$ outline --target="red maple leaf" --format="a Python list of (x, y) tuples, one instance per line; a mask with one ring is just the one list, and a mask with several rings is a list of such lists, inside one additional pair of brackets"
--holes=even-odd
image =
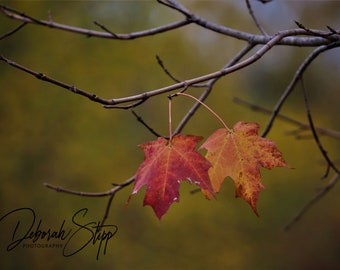
[(224, 180), (228, 176), (232, 178), (236, 187), (236, 197), (241, 197), (247, 201), (257, 215), (256, 203), (258, 199), (259, 192), (265, 188), (261, 182), (260, 167), (270, 169), (274, 167), (288, 167), (283, 158), (281, 153), (271, 140), (258, 136), (258, 131), (259, 125), (256, 123), (237, 122), (234, 126), (232, 130), (222, 129), (217, 130), (204, 142), (200, 148), (204, 148), (208, 150), (205, 158), (211, 162), (212, 166), (209, 170), (209, 174), (213, 188), (215, 192), (219, 191)]
[(202, 189), (207, 191), (209, 198), (213, 196), (214, 192), (210, 182), (208, 171), (211, 165), (206, 159), (195, 150), (196, 145), (203, 137), (191, 135), (179, 135), (173, 137), (170, 141), (160, 137), (156, 140), (142, 144), (139, 147), (143, 149), (145, 154), (145, 160), (138, 168), (135, 179), (135, 183), (132, 194), (136, 194), (142, 186), (147, 185), (144, 201), (144, 205), (150, 205), (159, 219), (165, 214), (173, 202), (179, 202), (179, 186), (181, 181), (187, 180), (197, 185)]

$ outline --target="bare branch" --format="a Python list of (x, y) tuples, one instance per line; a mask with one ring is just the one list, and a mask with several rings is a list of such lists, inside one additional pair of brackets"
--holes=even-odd
[[(128, 40), (153, 35), (169, 31), (182, 27), (188, 24), (194, 23), (202, 27), (215, 32), (252, 43), (259, 44), (267, 44), (274, 36), (255, 35), (245, 32), (240, 31), (210, 22), (192, 13), (175, 1), (171, 0), (172, 1), (157, 1), (182, 13), (187, 18), (183, 20), (158, 27), (136, 32), (125, 34), (116, 34), (104, 27), (105, 31), (103, 32), (71, 26), (54, 22), (52, 21), (39, 20), (3, 5), (0, 5), (0, 11), (10, 18), (24, 22), (36, 24), (43, 26), (85, 35), (89, 37), (93, 37), (124, 40)], [(340, 35), (332, 31), (328, 32), (310, 29), (310, 32), (300, 28), (301, 29), (295, 29), (293, 36), (301, 35), (312, 36), (314, 37), (291, 37), (287, 36), (279, 41), (276, 45), (307, 46), (318, 46), (328, 44), (333, 41), (340, 41)], [(316, 33), (319, 37), (315, 37)]]
[[(334, 165), (332, 161), (329, 157), (326, 150), (324, 148), (318, 136), (312, 117), (309, 104), (307, 92), (304, 84), (303, 77), (301, 77), (300, 80), (303, 93), (306, 111), (311, 130), (315, 141), (318, 147), (326, 161), (329, 167), (330, 167), (338, 174), (340, 174), (340, 170)], [(328, 171), (329, 173), (329, 168), (327, 168), (327, 171), (325, 176), (323, 177), (327, 177)]]
[(108, 29), (108, 28), (96, 21), (94, 21), (94, 24), (98, 26), (106, 32), (107, 32), (112, 35), (113, 38), (119, 39), (119, 36), (118, 38), (117, 34), (114, 33)]
[(0, 35), (0, 40), (1, 40), (12, 35), (21, 29), (26, 25), (28, 24), (25, 22), (21, 23), (21, 24), (11, 31), (1, 36)]
[(262, 35), (267, 36), (268, 36), (268, 35), (262, 26), (259, 22), (255, 15), (251, 5), (250, 2), (250, 0), (246, 0), (246, 4), (250, 14), (255, 24), (262, 34)]
[(114, 197), (116, 193), (112, 193), (109, 197), (109, 199), (105, 209), (103, 217), (100, 223), (100, 224), (99, 228), (104, 227), (102, 226), (106, 223), (105, 222), (109, 216), (110, 210), (113, 200)]
[(181, 13), (189, 20), (191, 20), (190, 17), (192, 16), (191, 12), (182, 5), (176, 1), (174, 0), (164, 0), (166, 1), (160, 0), (158, 0), (156, 1), (164, 5), (177, 11)]
[[(159, 56), (157, 54), (156, 57), (158, 63), (161, 67), (164, 72), (174, 81), (178, 83), (182, 82), (178, 79), (173, 76), (170, 72), (165, 66), (163, 62)], [(194, 84), (192, 85), (191, 86), (191, 87), (195, 87), (202, 88), (206, 87), (206, 84)]]
[(18, 20), (27, 23), (36, 24), (47, 27), (66, 31), (84, 35), (88, 37), (94, 37), (111, 39), (128, 40), (134, 39), (157, 34), (176, 29), (184, 26), (191, 23), (190, 21), (184, 20), (179, 21), (161, 26), (141, 31), (124, 34), (117, 34), (110, 31), (104, 26), (97, 22), (96, 25), (101, 27), (105, 32), (98, 31), (77, 27), (67, 25), (54, 22), (50, 20), (39, 20), (3, 5), (0, 5), (0, 10), (7, 16), (12, 19)]
[(57, 186), (52, 185), (48, 183), (44, 183), (43, 185), (48, 188), (49, 188), (58, 192), (61, 192), (73, 195), (88, 197), (102, 197), (109, 196), (113, 194), (134, 182), (135, 178), (135, 176), (133, 176), (131, 177), (122, 183), (117, 185), (118, 184), (114, 184), (115, 187), (107, 191), (103, 192), (90, 192), (76, 191)]
[[(271, 115), (274, 112), (272, 111), (244, 100), (236, 97), (234, 97), (233, 100), (236, 103), (245, 106), (254, 111), (257, 111), (262, 113)], [(276, 118), (292, 124), (298, 127), (300, 132), (301, 131), (310, 130), (310, 126), (297, 120), (281, 114), (277, 114)], [(320, 135), (324, 135), (338, 139), (340, 139), (340, 132), (333, 130), (317, 127), (315, 127), (315, 129)]]
[(48, 183), (44, 183), (44, 186), (55, 191), (73, 195), (88, 197), (103, 197), (108, 196), (112, 194), (112, 190), (115, 190), (113, 189), (109, 190), (105, 192), (90, 192), (76, 191), (72, 190), (57, 186), (52, 185)]
[(157, 54), (156, 57), (158, 63), (166, 74), (174, 81), (178, 83), (181, 82), (181, 81), (174, 77), (164, 65), (162, 60), (161, 59)]
[[(106, 105), (111, 105), (105, 108), (118, 108), (113, 105), (130, 102), (139, 101), (133, 105), (129, 105), (126, 107), (117, 107), (120, 108), (127, 109), (133, 107), (135, 107), (143, 102), (150, 97), (158, 95), (200, 83), (205, 82), (212, 79), (221, 77), (231, 73), (250, 65), (259, 59), (281, 40), (285, 37), (293, 34), (294, 36), (296, 30), (287, 30), (280, 32), (272, 38), (253, 55), (243, 61), (229, 67), (198, 77), (180, 82), (172, 85), (131, 96), (113, 99), (104, 99), (96, 95), (80, 89), (74, 86), (59, 81), (39, 72), (37, 72), (18, 64), (0, 55), (0, 59), (10, 65), (34, 76), (38, 79), (54, 84), (75, 93), (88, 98), (92, 101)], [(340, 45), (340, 42), (334, 44)], [(251, 43), (251, 47), (255, 44)]]
[(157, 137), (163, 137), (158, 133), (145, 122), (137, 113), (132, 110), (133, 115), (135, 116), (138, 122), (139, 122), (148, 129), (151, 133)]
[[(165, 2), (167, 2), (169, 7), (173, 8), (181, 13), (186, 16), (187, 20), (192, 22), (202, 27), (221, 34), (243, 40), (249, 43), (262, 44), (266, 44), (274, 37), (270, 36), (260, 35), (255, 35), (245, 32), (240, 31), (217, 24), (206, 20), (192, 13), (181, 5), (175, 0), (169, 0)], [(331, 41), (321, 37), (285, 37), (280, 40), (276, 45), (306, 46), (318, 46), (327, 44)], [(307, 31), (303, 29), (295, 29), (295, 34), (291, 34), (291, 36), (304, 35), (313, 36), (317, 33), (318, 36), (328, 36), (330, 32), (315, 30)], [(340, 40), (340, 35), (332, 35), (330, 40), (335, 41)], [(158, 1), (163, 3), (165, 1)]]
[(137, 107), (138, 106), (145, 102), (148, 98), (149, 97), (144, 97), (146, 98), (141, 98), (141, 99), (136, 101), (136, 102), (126, 105), (120, 105), (122, 106), (116, 105), (104, 105), (103, 107), (107, 109), (123, 109), (125, 110)]
[(16, 68), (34, 76), (35, 77), (40, 80), (45, 81), (63, 88), (68, 90), (76, 94), (78, 94), (84, 96), (88, 98), (92, 101), (97, 102), (103, 104), (115, 104), (114, 101), (110, 100), (106, 100), (94, 94), (89, 93), (76, 87), (72, 85), (67, 84), (52, 78), (42, 73), (34, 71), (15, 62), (0, 55), (0, 60), (5, 62), (10, 65)]
[[(176, 134), (180, 133), (186, 124), (191, 118), (202, 104), (200, 102), (203, 102), (209, 95), (214, 85), (218, 80), (221, 77), (217, 77), (212, 79), (206, 84), (206, 89), (201, 95), (199, 98), (199, 102), (196, 102), (182, 119), (177, 127), (174, 132), (174, 134)], [(222, 68), (224, 69), (230, 67), (234, 65), (242, 59), (255, 45), (253, 44), (249, 44), (245, 47), (237, 54), (235, 56), (233, 59), (231, 59), (229, 63)]]
[(306, 27), (301, 23), (297, 21), (295, 21), (295, 22), (299, 28), (300, 28), (306, 31), (307, 32), (311, 33), (313, 35), (317, 36), (321, 36), (327, 38), (333, 35), (337, 35), (338, 34), (334, 31), (333, 31), (329, 28), (327, 28), (331, 31), (329, 33), (325, 33), (321, 31), (313, 30)]
[(339, 174), (335, 174), (330, 180), (326, 186), (322, 189), (305, 205), (295, 216), (284, 228), (285, 231), (287, 231), (292, 228), (293, 225), (297, 223), (308, 210), (317, 202), (329, 192), (336, 184), (339, 179), (340, 175)]
[(281, 96), (279, 100), (275, 106), (273, 110), (273, 112), (261, 136), (266, 137), (269, 132), (282, 106), (288, 97), (292, 92), (296, 84), (303, 74), (307, 68), (312, 62), (319, 54), (324, 52), (333, 48), (340, 47), (340, 42), (335, 42), (330, 44), (321, 46), (315, 49), (304, 61), (300, 66), (289, 84)]
[(326, 27), (333, 33), (336, 34), (340, 34), (340, 31), (337, 31), (333, 28), (329, 26)]
[(120, 190), (128, 186), (135, 181), (135, 176), (133, 176), (120, 184), (114, 184), (115, 187), (105, 192), (88, 192), (76, 191), (56, 186), (52, 185), (48, 183), (44, 183), (44, 186), (58, 192), (62, 192), (68, 194), (80, 196), (91, 197), (104, 197), (109, 196), (109, 199), (102, 219), (100, 225), (104, 225), (105, 222), (109, 215), (110, 208), (112, 204), (115, 194)]

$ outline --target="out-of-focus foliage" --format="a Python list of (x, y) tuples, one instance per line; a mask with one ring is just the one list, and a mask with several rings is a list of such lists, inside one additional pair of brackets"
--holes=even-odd
[[(325, 164), (313, 140), (297, 140), (286, 133), (296, 128), (278, 120), (268, 138), (275, 140), (293, 170), (260, 171), (266, 188), (257, 204), (261, 217), (257, 218), (243, 201), (233, 199), (234, 188), (231, 180), (225, 182), (217, 200), (207, 201), (200, 195), (189, 193), (194, 187), (188, 184), (181, 187), (181, 204), (175, 204), (159, 224), (150, 207), (142, 208), (142, 195), (136, 196), (129, 206), (124, 207), (132, 186), (116, 194), (107, 223), (118, 225), (118, 233), (109, 241), (107, 254), (96, 261), (96, 247), (90, 247), (69, 258), (63, 257), (60, 249), (18, 248), (10, 252), (5, 251), (16, 221), (0, 223), (0, 244), (1, 264), (3, 269), (73, 268), (92, 269), (97, 267), (104, 269), (333, 269), (339, 265), (340, 231), (339, 186), (335, 188), (319, 203), (290, 232), (283, 232), (282, 228), (315, 192), (326, 183), (320, 179), (325, 170)], [(143, 153), (136, 147), (140, 143), (154, 139), (153, 135), (141, 125), (129, 111), (107, 110), (97, 104), (0, 63), (0, 150), (0, 214), (22, 206), (34, 208), (43, 226), (57, 228), (64, 219), (68, 222), (77, 210), (88, 207), (88, 222), (101, 220), (108, 198), (79, 197), (53, 192), (43, 187), (44, 182), (82, 191), (104, 191), (132, 176), (143, 159)], [(0, 53), (18, 63), (106, 98), (113, 98), (139, 93), (173, 83), (156, 63), (155, 54), (160, 55), (169, 70), (180, 79), (186, 79), (219, 69), (244, 45), (240, 42), (193, 26), (160, 35), (129, 41), (102, 40), (37, 26), (27, 26), (16, 34), (0, 42)], [(253, 112), (232, 102), (233, 95), (271, 109), (294, 74), (295, 70), (312, 48), (295, 48), (275, 47), (262, 59), (244, 70), (221, 79), (207, 102), (231, 126), (239, 120), (258, 122), (264, 126), (269, 117)], [(35, 17), (47, 19), (49, 11), (54, 21), (81, 27), (96, 28), (92, 23), (95, 19), (115, 32), (131, 32), (155, 26), (181, 18), (178, 14), (152, 1), (3, 1), (4, 3)], [(264, 5), (254, 0), (254, 10), (270, 34), (286, 28), (295, 28), (294, 19), (307, 26), (322, 29), (329, 25), (338, 30), (340, 24), (338, 14), (340, 3), (336, 1), (274, 1)], [(338, 49), (321, 56), (306, 73), (305, 82), (311, 98), (311, 106), (316, 125), (339, 130), (339, 83), (340, 59)], [(213, 21), (247, 31), (257, 31), (250, 17), (243, 1), (183, 1), (190, 9)], [(167, 134), (167, 95), (148, 101), (136, 109), (146, 122), (162, 134)], [(184, 133), (208, 135), (220, 125), (202, 108), (186, 127)], [(284, 106), (282, 113), (306, 123), (301, 91), (297, 89)], [(174, 123), (181, 118), (192, 104), (189, 100), (178, 97), (173, 101)], [(334, 160), (339, 160), (339, 142), (333, 139), (321, 137), (329, 154)], [(19, 24), (0, 15), (0, 34), (4, 34)]]

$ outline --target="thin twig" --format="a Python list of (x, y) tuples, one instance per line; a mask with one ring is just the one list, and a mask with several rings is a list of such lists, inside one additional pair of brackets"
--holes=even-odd
[[(144, 97), (146, 98), (141, 98), (141, 99), (127, 105), (104, 105), (103, 108), (110, 109), (121, 109), (126, 110), (137, 107), (138, 106), (145, 102), (148, 98), (149, 97)], [(112, 99), (111, 101), (113, 101)]]
[(307, 32), (311, 33), (312, 35), (319, 36), (326, 38), (330, 37), (330, 36), (338, 34), (336, 32), (332, 31), (328, 28), (330, 31), (329, 33), (325, 33), (318, 31), (313, 30), (306, 27), (301, 23), (297, 21), (295, 21), (296, 25), (300, 28), (306, 31)]
[(109, 196), (113, 194), (134, 182), (135, 178), (135, 176), (131, 177), (122, 183), (118, 185), (115, 185), (115, 187), (107, 191), (103, 192), (87, 192), (71, 190), (66, 188), (61, 187), (52, 185), (53, 184), (46, 183), (42, 184), (46, 187), (55, 191), (73, 195), (88, 197), (102, 197)]
[[(271, 115), (274, 112), (270, 110), (254, 104), (246, 101), (237, 97), (234, 97), (233, 100), (236, 103), (245, 106), (250, 109), (254, 111), (260, 112), (262, 113)], [(277, 114), (276, 118), (284, 121), (288, 123), (290, 123), (299, 127), (299, 131), (304, 130), (310, 130), (310, 126), (297, 120), (281, 114)], [(324, 135), (338, 139), (340, 139), (340, 132), (333, 130), (317, 127), (315, 127), (316, 131), (320, 134)]]
[(120, 190), (126, 187), (135, 181), (135, 176), (133, 176), (122, 183), (120, 184), (114, 184), (115, 187), (107, 191), (103, 192), (88, 192), (76, 191), (56, 186), (52, 185), (48, 183), (44, 183), (44, 186), (58, 192), (62, 192), (68, 194), (80, 196), (91, 197), (104, 197), (109, 196), (109, 199), (106, 207), (104, 213), (103, 217), (100, 223), (100, 226), (103, 226), (109, 215), (110, 210), (115, 194)]
[(305, 205), (294, 217), (284, 228), (285, 231), (287, 231), (292, 228), (292, 226), (298, 222), (306, 213), (311, 207), (323, 197), (334, 187), (339, 179), (340, 175), (339, 174), (335, 174), (330, 180), (327, 185), (323, 188), (308, 202)]
[(107, 191), (103, 192), (87, 192), (72, 190), (58, 186), (53, 185), (48, 183), (44, 183), (43, 185), (48, 188), (54, 190), (58, 192), (60, 192), (73, 195), (88, 197), (103, 197), (111, 195), (113, 191), (116, 188), (113, 188)]
[(260, 31), (264, 36), (268, 36), (268, 35), (262, 26), (259, 22), (256, 16), (255, 15), (249, 0), (246, 0), (246, 4), (249, 12), (255, 24)]
[(100, 227), (99, 228), (103, 227), (105, 223), (105, 222), (109, 216), (110, 209), (113, 201), (113, 199), (116, 193), (112, 193), (109, 197), (109, 199), (106, 206), (103, 217), (100, 223)]
[(138, 122), (139, 122), (151, 132), (151, 133), (157, 137), (163, 137), (158, 133), (145, 122), (136, 112), (132, 110), (133, 111), (131, 111), (136, 118)]
[(296, 72), (294, 76), (289, 84), (283, 93), (275, 106), (273, 110), (273, 112), (261, 136), (263, 137), (267, 136), (267, 135), (271, 129), (276, 118), (282, 106), (286, 100), (293, 91), (294, 88), (296, 84), (307, 68), (318, 55), (326, 51), (340, 46), (340, 42), (335, 42), (330, 44), (321, 46), (317, 48), (305, 59)]
[(166, 1), (161, 0), (157, 0), (157, 2), (166, 6), (172, 9), (176, 10), (185, 16), (189, 21), (191, 14), (191, 12), (182, 5), (176, 1), (174, 0), (164, 0)]
[(166, 74), (174, 81), (178, 83), (181, 82), (181, 81), (172, 75), (169, 71), (164, 65), (163, 62), (157, 54), (156, 57), (158, 63)]
[(10, 65), (16, 68), (34, 76), (35, 77), (40, 80), (45, 81), (63, 88), (68, 90), (76, 94), (78, 94), (88, 98), (92, 101), (97, 102), (103, 104), (110, 104), (114, 105), (115, 104), (113, 100), (107, 100), (100, 97), (94, 94), (85, 91), (78, 88), (74, 86), (57, 80), (42, 73), (34, 71), (15, 62), (0, 55), (0, 60), (5, 62)]
[(1, 40), (12, 35), (21, 29), (26, 25), (28, 24), (25, 22), (21, 23), (21, 24), (11, 31), (1, 36), (0, 35), (0, 40)]
[[(157, 54), (156, 57), (158, 63), (161, 67), (164, 72), (174, 81), (178, 83), (182, 81), (178, 79), (170, 73), (170, 72), (165, 66), (163, 62), (159, 56)], [(191, 86), (191, 87), (195, 87), (202, 88), (208, 86), (205, 84), (194, 84), (192, 85)]]
[(340, 31), (336, 31), (335, 29), (330, 26), (326, 26), (332, 33), (336, 34), (340, 34)]
[[(314, 121), (313, 121), (310, 108), (308, 99), (308, 95), (304, 84), (303, 77), (301, 77), (300, 80), (303, 93), (306, 112), (310, 126), (314, 139), (319, 149), (326, 161), (329, 167), (330, 167), (338, 174), (340, 174), (340, 170), (337, 168), (329, 157), (326, 150), (324, 148), (318, 136), (316, 129), (314, 125)], [(324, 177), (328, 177), (327, 176), (329, 169), (327, 169)]]
[(112, 35), (112, 37), (116, 38), (116, 39), (120, 38), (115, 33), (111, 31), (106, 27), (102, 24), (96, 21), (94, 21), (94, 24), (98, 26), (106, 32), (107, 32)]
[(62, 192), (68, 194), (80, 196), (91, 197), (104, 197), (109, 196), (109, 199), (102, 219), (100, 225), (104, 225), (105, 222), (109, 215), (110, 208), (112, 204), (115, 194), (120, 190), (126, 187), (135, 181), (135, 176), (133, 176), (128, 179), (122, 183), (120, 184), (114, 184), (114, 188), (104, 192), (88, 192), (78, 191), (72, 190), (57, 186), (52, 185), (48, 183), (44, 183), (43, 185), (48, 188), (49, 188), (58, 192)]

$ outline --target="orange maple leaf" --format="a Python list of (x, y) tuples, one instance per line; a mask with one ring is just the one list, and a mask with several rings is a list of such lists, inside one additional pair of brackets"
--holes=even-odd
[(179, 186), (181, 181), (188, 180), (203, 189), (207, 191), (207, 196), (212, 197), (214, 192), (210, 182), (208, 171), (211, 165), (206, 159), (195, 150), (196, 145), (203, 137), (191, 135), (179, 135), (174, 136), (170, 142), (164, 138), (160, 137), (156, 140), (139, 145), (144, 151), (145, 155), (145, 160), (139, 167), (136, 174), (135, 183), (133, 190), (132, 195), (138, 192), (141, 187), (145, 185), (147, 186), (146, 192), (144, 200), (144, 205), (150, 205), (159, 219), (165, 214), (173, 202), (179, 202)]
[[(217, 130), (199, 147), (207, 149), (206, 159), (211, 162), (212, 166), (209, 170), (209, 174), (214, 191), (217, 192), (220, 190), (223, 180), (228, 176), (232, 178), (236, 187), (236, 197), (241, 197), (247, 201), (257, 215), (256, 203), (258, 199), (259, 192), (265, 188), (261, 182), (260, 167), (270, 169), (274, 167), (286, 167), (288, 166), (284, 160), (281, 153), (271, 140), (258, 136), (259, 125), (256, 123), (237, 122), (234, 126), (232, 130), (222, 129)], [(204, 188), (202, 191), (205, 193)]]

